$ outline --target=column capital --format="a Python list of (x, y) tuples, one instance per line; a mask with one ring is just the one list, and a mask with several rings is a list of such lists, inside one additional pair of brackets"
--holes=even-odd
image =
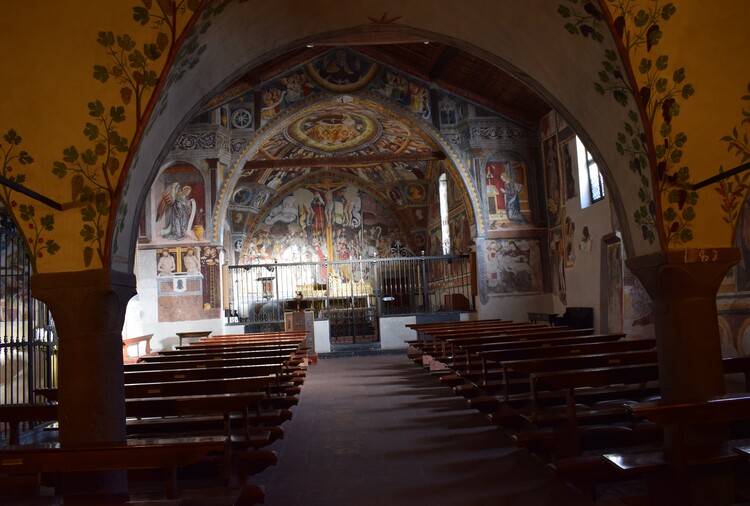
[(30, 279), (32, 296), (44, 302), (52, 312), (59, 333), (72, 324), (77, 331), (83, 333), (107, 331), (121, 332), (126, 308), (130, 298), (136, 294), (136, 278), (134, 274), (100, 269), (70, 272), (33, 274)]
[(740, 261), (741, 255), (738, 248), (709, 248), (677, 250), (655, 253), (627, 259), (626, 264), (630, 271), (638, 277), (654, 302), (673, 300), (681, 300), (698, 297), (707, 297), (714, 301), (720, 285), (729, 269)]

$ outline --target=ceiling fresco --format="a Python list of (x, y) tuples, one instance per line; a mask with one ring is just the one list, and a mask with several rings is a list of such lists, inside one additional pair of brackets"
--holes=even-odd
[[(437, 144), (425, 132), (383, 105), (366, 98), (343, 95), (310, 105), (291, 117), (260, 142), (245, 162), (232, 189), (226, 193), (228, 200), (226, 222), (236, 240), (254, 232), (263, 221), (259, 218), (279, 206), (285, 195), (295, 195), (295, 200), (310, 201), (300, 187), (326, 174), (357, 181), (357, 186), (365, 189), (378, 205), (404, 216), (403, 227), (421, 230), (427, 229), (425, 221), (416, 217), (428, 216), (428, 189), (439, 159), (444, 157)], [(305, 212), (305, 205), (293, 212)]]
[(300, 117), (263, 142), (255, 159), (312, 158), (346, 154), (357, 155), (414, 153), (435, 151), (437, 147), (434, 142), (430, 142), (425, 134), (409, 126), (405, 121), (387, 113), (385, 108), (371, 101), (349, 96), (342, 96), (328, 101), (307, 111)]

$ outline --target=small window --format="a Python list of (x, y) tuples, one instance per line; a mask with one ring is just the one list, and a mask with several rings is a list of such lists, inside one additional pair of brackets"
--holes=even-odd
[(576, 144), (578, 159), (579, 188), (580, 192), (581, 207), (585, 208), (604, 199), (605, 194), (603, 178), (593, 157), (586, 149), (580, 139), (576, 136)]
[(450, 237), (448, 199), (447, 178), (446, 173), (444, 173), (439, 176), (439, 200), (441, 223), (442, 247), (442, 255), (450, 255), (450, 246), (451, 242)]

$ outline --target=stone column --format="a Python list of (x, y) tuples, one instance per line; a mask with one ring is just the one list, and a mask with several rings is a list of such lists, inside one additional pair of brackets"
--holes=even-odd
[[(639, 279), (649, 294), (654, 305), (655, 329), (657, 342), (660, 385), (662, 400), (668, 402), (701, 400), (724, 393), (724, 381), (716, 301), (718, 289), (727, 271), (741, 259), (738, 248), (716, 248), (712, 249), (696, 249), (661, 252), (626, 260), (628, 267)], [(719, 505), (732, 503), (731, 476), (693, 477), (672, 475), (671, 479), (659, 480), (658, 486), (665, 495), (663, 504), (708, 504)], [(682, 438), (688, 446), (727, 439), (726, 427), (707, 426), (691, 427)], [(677, 432), (669, 427), (665, 435), (668, 452), (676, 447)], [(687, 495), (680, 497), (674, 491), (683, 491)]]
[[(127, 302), (136, 292), (135, 275), (99, 270), (75, 272), (36, 274), (30, 280), (32, 296), (46, 303), (51, 312), (59, 338), (58, 367), (59, 436), (62, 446), (73, 446), (104, 442), (124, 442), (126, 437), (122, 347), (122, 330)], [(79, 491), (94, 491), (117, 494), (127, 490), (127, 484), (121, 473), (111, 473), (106, 477), (99, 477), (95, 480), (78, 480), (79, 484), (69, 487), (66, 480), (66, 491), (74, 487)]]

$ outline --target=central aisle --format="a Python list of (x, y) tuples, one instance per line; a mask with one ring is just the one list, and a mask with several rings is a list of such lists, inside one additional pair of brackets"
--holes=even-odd
[(554, 477), (545, 465), (525, 451), (517, 449), (511, 439), (489, 423), (483, 415), (467, 407), (465, 401), (409, 360), (404, 353), (321, 360), (310, 368), (292, 420), (284, 425), (285, 437), (269, 448), (279, 452), (279, 464), (252, 478), (252, 482), (267, 486), (266, 506), (336, 506), (447, 505), (560, 506), (592, 504)]

